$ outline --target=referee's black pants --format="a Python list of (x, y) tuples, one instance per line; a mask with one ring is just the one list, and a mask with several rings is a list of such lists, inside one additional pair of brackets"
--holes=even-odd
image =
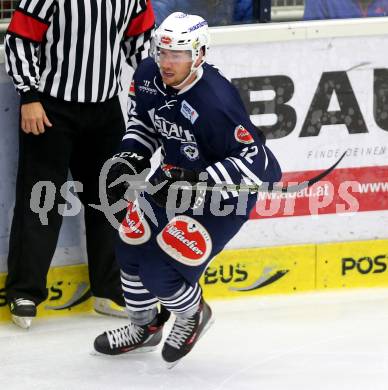
[[(80, 103), (66, 102), (52, 97), (41, 95), (41, 102), (53, 127), (49, 128), (41, 135), (37, 136), (20, 131), (19, 154), (19, 161), (16, 190), (16, 200), (10, 237), (8, 261), (8, 274), (6, 282), (6, 291), (8, 300), (15, 298), (27, 298), (38, 304), (47, 298), (46, 278), (57, 244), (62, 218), (58, 211), (58, 204), (65, 202), (60, 193), (60, 188), (68, 179), (69, 168), (74, 180), (83, 183), (83, 191), (77, 194), (85, 207), (86, 244), (88, 259), (91, 291), (94, 296), (110, 298), (120, 305), (124, 305), (119, 274), (119, 268), (114, 256), (114, 241), (115, 231), (102, 212), (92, 208), (87, 204), (99, 204), (99, 174), (104, 162), (116, 152), (125, 131), (125, 124), (118, 97), (102, 103)], [(33, 212), (30, 207), (31, 190), (38, 181), (50, 181), (55, 185), (56, 191), (54, 206), (47, 214), (48, 225), (42, 224), (37, 213)]]

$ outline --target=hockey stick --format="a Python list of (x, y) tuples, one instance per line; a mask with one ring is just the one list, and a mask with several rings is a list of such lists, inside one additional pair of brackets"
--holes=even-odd
[(330, 167), (321, 173), (314, 177), (306, 181), (290, 186), (285, 185), (283, 186), (279, 186), (273, 185), (271, 189), (267, 182), (260, 185), (252, 185), (246, 184), (248, 185), (240, 184), (242, 185), (230, 184), (215, 184), (211, 186), (200, 186), (200, 184), (207, 184), (204, 182), (193, 183), (193, 186), (179, 185), (175, 185), (173, 184), (169, 187), (178, 190), (184, 190), (195, 189), (209, 191), (213, 191), (213, 189), (217, 189), (219, 191), (223, 191), (252, 192), (264, 192), (287, 193), (293, 193), (298, 192), (313, 185), (321, 180), (328, 175), (335, 169), (345, 156), (347, 152), (344, 152), (341, 156), (337, 162), (336, 162)]
[[(285, 185), (279, 186), (274, 185), (270, 188), (269, 183), (263, 183), (260, 185), (255, 184), (251, 185), (247, 184), (215, 184), (208, 186), (206, 182), (197, 182), (190, 185), (172, 184), (169, 187), (176, 190), (187, 190), (212, 191), (215, 189), (218, 191), (226, 191), (249, 192), (255, 193), (256, 192), (294, 193), (298, 192), (315, 184), (331, 173), (339, 164), (345, 156), (347, 152), (344, 152), (338, 160), (334, 164), (324, 171), (316, 176), (306, 181), (290, 186)], [(146, 191), (152, 187), (151, 183), (146, 183), (142, 181), (130, 181), (130, 189), (135, 190)]]

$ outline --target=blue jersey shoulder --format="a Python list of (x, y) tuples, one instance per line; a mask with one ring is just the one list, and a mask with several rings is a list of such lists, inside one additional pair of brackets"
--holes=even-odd
[(217, 133), (221, 133), (227, 129), (234, 128), (240, 124), (252, 131), (257, 131), (251, 121), (240, 96), (236, 88), (220, 73), (218, 69), (208, 64), (205, 64), (203, 74), (201, 79), (197, 84), (197, 88), (193, 88), (190, 96), (189, 103), (193, 101), (200, 114), (200, 120), (205, 127), (210, 127)]
[(204, 71), (201, 81), (197, 84), (198, 86), (195, 92), (200, 99), (205, 102), (204, 107), (205, 110), (218, 110), (230, 113), (232, 111), (244, 109), (244, 107), (240, 97), (236, 89), (220, 72), (216, 67), (206, 63), (202, 66)]

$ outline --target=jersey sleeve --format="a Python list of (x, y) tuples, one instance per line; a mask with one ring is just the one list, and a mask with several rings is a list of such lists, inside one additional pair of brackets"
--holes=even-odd
[(154, 154), (161, 144), (156, 132), (146, 112), (145, 112), (140, 109), (141, 103), (138, 110), (135, 81), (132, 81), (128, 98), (128, 120), (126, 132), (123, 137), (120, 150), (125, 151), (137, 152), (149, 158)]
[[(239, 115), (227, 113), (223, 110), (220, 110), (212, 116), (209, 141), (211, 142), (211, 147), (220, 160), (206, 167), (208, 175), (208, 182), (211, 184), (236, 184), (261, 185), (264, 183), (273, 183), (280, 180), (281, 176), (281, 171), (276, 159), (267, 146), (265, 146), (257, 133), (255, 128), (246, 115)], [(237, 191), (223, 191), (222, 194), (223, 199), (239, 196)]]
[(140, 62), (147, 57), (148, 58), (151, 45), (151, 40), (153, 36), (155, 25), (155, 17), (152, 5), (150, 0), (138, 0), (126, 31), (124, 41), (124, 49), (127, 62), (134, 69), (136, 69)]
[(5, 46), (5, 62), (6, 70), (12, 79), (16, 89), (21, 96), (21, 104), (37, 101), (39, 100), (38, 94), (39, 76), (39, 56), (41, 44), (49, 27), (54, 5), (54, 1), (34, 1), (22, 0), (13, 15), (7, 31), (4, 44)]

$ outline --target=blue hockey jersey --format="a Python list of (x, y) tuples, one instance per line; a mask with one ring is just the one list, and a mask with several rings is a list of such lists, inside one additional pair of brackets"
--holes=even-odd
[[(157, 65), (151, 57), (141, 63), (134, 75), (134, 93), (129, 104), (129, 119), (127, 129), (121, 147), (122, 151), (133, 151), (149, 157), (161, 146), (163, 163), (198, 172), (207, 171), (210, 184), (218, 183), (239, 184), (256, 184), (260, 185), (264, 182), (272, 183), (281, 180), (281, 171), (277, 160), (259, 136), (255, 127), (251, 122), (236, 88), (214, 67), (206, 63), (199, 69), (197, 80), (180, 91), (164, 85)], [(223, 191), (221, 195), (224, 201), (239, 197), (236, 191)]]

